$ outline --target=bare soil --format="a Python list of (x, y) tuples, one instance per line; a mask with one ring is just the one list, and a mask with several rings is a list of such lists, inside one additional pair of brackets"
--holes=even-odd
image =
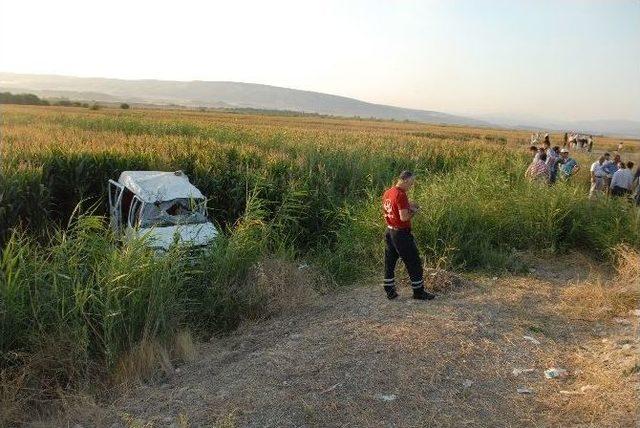
[[(198, 345), (198, 357), (163, 379), (135, 387), (107, 402), (96, 406), (64, 424), (87, 426), (231, 426), (254, 427), (307, 426), (388, 426), (411, 427), (436, 426), (638, 426), (639, 377), (637, 316), (628, 312), (617, 317), (593, 320), (573, 317), (565, 291), (584, 280), (611, 279), (608, 274), (576, 254), (562, 261), (538, 263), (528, 276), (480, 277), (454, 282), (462, 285), (444, 290), (431, 302), (414, 301), (407, 286), (400, 288), (400, 298), (388, 302), (378, 281), (317, 297), (299, 308), (260, 322), (247, 323), (232, 335)], [(545, 379), (544, 370), (554, 367), (568, 370), (567, 378)], [(515, 375), (513, 369), (533, 369)]]

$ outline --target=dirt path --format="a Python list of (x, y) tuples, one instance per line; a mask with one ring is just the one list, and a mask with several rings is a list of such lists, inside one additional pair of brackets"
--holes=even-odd
[[(387, 301), (378, 286), (364, 286), (325, 296), (294, 314), (244, 326), (232, 336), (200, 345), (198, 360), (178, 368), (167, 380), (140, 387), (114, 401), (98, 425), (115, 426), (367, 426), (633, 426), (637, 423), (638, 373), (636, 317), (630, 316), (605, 322), (580, 321), (563, 315), (558, 306), (563, 290), (576, 282), (577, 271), (547, 267), (525, 277), (477, 278), (475, 285), (440, 295), (436, 300), (425, 303), (409, 299), (410, 289), (402, 288), (399, 300)], [(568, 369), (569, 378), (546, 380), (542, 371), (554, 366)], [(513, 374), (513, 369), (534, 369), (531, 373)], [(530, 394), (517, 393), (518, 388), (530, 388)], [(532, 336), (539, 344), (522, 337)]]

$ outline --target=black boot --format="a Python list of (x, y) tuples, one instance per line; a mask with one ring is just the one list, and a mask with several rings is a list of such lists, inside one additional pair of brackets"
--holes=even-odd
[(413, 291), (413, 298), (419, 300), (430, 300), (437, 296), (436, 295), (427, 291), (422, 287), (421, 288), (415, 289)]
[(395, 289), (395, 286), (384, 286), (385, 291), (389, 300), (392, 300), (399, 296), (398, 295)]

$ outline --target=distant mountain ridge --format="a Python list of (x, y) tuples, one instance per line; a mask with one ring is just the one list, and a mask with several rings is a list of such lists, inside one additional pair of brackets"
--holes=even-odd
[(126, 80), (102, 78), (84, 78), (65, 76), (0, 73), (0, 91), (16, 91), (30, 92), (47, 97), (66, 97), (84, 101), (127, 102), (162, 104), (174, 104), (193, 107), (251, 108), (273, 110), (283, 110), (339, 116), (418, 121), (419, 122), (479, 126), (491, 126), (488, 122), (467, 117), (433, 111), (403, 108), (366, 102), (347, 97), (259, 84), (235, 82), (207, 81)]
[(480, 115), (476, 117), (432, 111), (406, 108), (371, 103), (347, 97), (260, 84), (218, 81), (174, 81), (152, 80), (130, 80), (103, 78), (88, 78), (54, 75), (23, 74), (0, 72), (0, 91), (7, 91), (15, 93), (26, 92), (45, 97), (61, 97), (79, 101), (120, 102), (167, 105), (177, 105), (190, 107), (235, 108), (288, 111), (348, 117), (405, 120), (434, 124), (449, 124), (470, 126), (501, 127), (514, 129), (556, 131), (573, 131), (598, 135), (602, 134), (625, 137), (640, 138), (640, 121), (628, 120), (597, 120), (565, 121), (507, 115)]

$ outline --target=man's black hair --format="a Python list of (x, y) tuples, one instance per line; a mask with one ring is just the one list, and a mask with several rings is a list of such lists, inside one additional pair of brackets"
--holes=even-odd
[(407, 170), (405, 170), (401, 172), (399, 176), (400, 180), (407, 180), (414, 176), (414, 175), (411, 171)]

